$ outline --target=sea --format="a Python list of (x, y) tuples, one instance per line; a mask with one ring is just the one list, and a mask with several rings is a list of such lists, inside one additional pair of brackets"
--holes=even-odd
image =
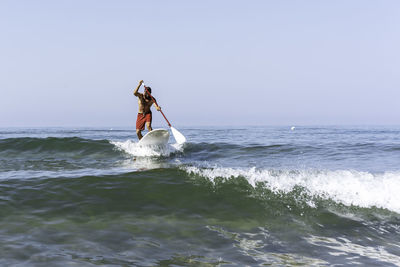
[(176, 127), (188, 140), (183, 146), (176, 144), (173, 135), (166, 147), (139, 147), (134, 127), (60, 128), (0, 128), (0, 266), (343, 266), (400, 266), (400, 126), (297, 126), (212, 127)]

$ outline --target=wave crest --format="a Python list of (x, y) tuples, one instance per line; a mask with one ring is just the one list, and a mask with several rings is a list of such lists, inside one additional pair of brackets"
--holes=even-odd
[(317, 170), (299, 170), (293, 171), (287, 170), (283, 171), (271, 170), (261, 170), (254, 168), (243, 169), (225, 168), (200, 168), (191, 166), (182, 168), (189, 174), (202, 176), (213, 182), (217, 178), (229, 179), (243, 177), (255, 188), (257, 184), (261, 184), (275, 193), (289, 193), (301, 186), (307, 194), (313, 197), (319, 197), (323, 199), (329, 199), (347, 206), (353, 205), (364, 208), (370, 208), (374, 207), (381, 208), (400, 213), (400, 172), (388, 172), (377, 174), (352, 170), (321, 171)]
[(32, 152), (36, 153), (39, 152), (43, 153), (66, 152), (76, 152), (81, 153), (92, 154), (98, 152), (105, 152), (110, 151), (110, 143), (106, 140), (97, 140), (85, 139), (77, 137), (69, 137), (59, 138), (55, 137), (39, 138), (26, 137), (24, 138), (14, 138), (4, 139), (0, 140), (0, 151), (5, 153), (12, 152)]

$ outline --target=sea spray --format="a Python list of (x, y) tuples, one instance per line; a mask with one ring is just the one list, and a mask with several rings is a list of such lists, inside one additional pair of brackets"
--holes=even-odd
[(136, 157), (167, 157), (174, 153), (182, 150), (182, 145), (173, 144), (169, 144), (165, 146), (144, 146), (138, 145), (138, 143), (134, 141), (130, 140), (126, 140), (128, 141), (110, 141), (111, 144), (115, 145), (118, 149)]

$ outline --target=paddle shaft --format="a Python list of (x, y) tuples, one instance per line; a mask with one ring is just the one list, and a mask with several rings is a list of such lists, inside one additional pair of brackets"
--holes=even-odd
[[(157, 106), (158, 106), (158, 103), (157, 102), (149, 92), (145, 86), (143, 85), (145, 89), (145, 90), (149, 96), (150, 96)], [(160, 111), (164, 118), (168, 124), (169, 127), (171, 127), (171, 124), (170, 123), (162, 111), (160, 107)]]

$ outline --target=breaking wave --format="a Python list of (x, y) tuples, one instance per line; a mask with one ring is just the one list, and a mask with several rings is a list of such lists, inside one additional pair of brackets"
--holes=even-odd
[(364, 208), (370, 208), (374, 207), (381, 208), (400, 213), (400, 172), (388, 172), (377, 174), (352, 170), (322, 171), (324, 170), (262, 170), (254, 168), (243, 169), (227, 168), (203, 168), (190, 166), (181, 168), (189, 174), (203, 177), (215, 183), (217, 178), (227, 180), (241, 177), (246, 179), (249, 184), (254, 187), (258, 185), (262, 185), (273, 192), (287, 194), (292, 192), (298, 188), (302, 188), (303, 192), (312, 197), (327, 199), (349, 206), (353, 205)]

